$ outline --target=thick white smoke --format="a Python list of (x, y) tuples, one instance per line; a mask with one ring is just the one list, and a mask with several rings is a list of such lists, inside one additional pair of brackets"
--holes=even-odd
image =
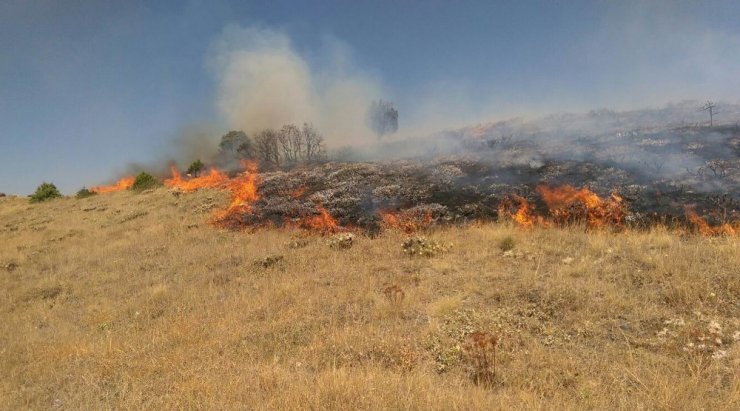
[(287, 123), (311, 122), (324, 134), (328, 144), (336, 146), (366, 142), (371, 133), (365, 125), (366, 110), (372, 100), (381, 97), (379, 85), (368, 76), (349, 66), (341, 48), (333, 49), (333, 57), (322, 62), (319, 67), (311, 67), (306, 59), (296, 51), (286, 34), (266, 28), (245, 28), (229, 26), (215, 45), (210, 64), (218, 83), (216, 106), (230, 128), (244, 131), (249, 135), (266, 128), (278, 128)]

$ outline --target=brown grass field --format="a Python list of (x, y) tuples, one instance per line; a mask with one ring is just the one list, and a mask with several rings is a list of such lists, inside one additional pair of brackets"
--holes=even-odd
[[(521, 230), (505, 223), (433, 230), (425, 235), (452, 248), (433, 257), (406, 255), (400, 247), (407, 235), (390, 231), (372, 239), (358, 234), (351, 249), (330, 248), (325, 237), (278, 229), (236, 232), (215, 229), (207, 223), (212, 208), (224, 204), (224, 194), (210, 190), (175, 197), (166, 188), (142, 194), (123, 192), (82, 199), (65, 198), (32, 205), (24, 198), (0, 198), (0, 409), (560, 409), (697, 410), (740, 409), (740, 241), (736, 238), (706, 238), (674, 235), (664, 230), (626, 233), (585, 233), (582, 228)], [(476, 330), (497, 337), (495, 376), (480, 380), (481, 369), (465, 343)], [(500, 243), (511, 236), (514, 248), (505, 254)]]

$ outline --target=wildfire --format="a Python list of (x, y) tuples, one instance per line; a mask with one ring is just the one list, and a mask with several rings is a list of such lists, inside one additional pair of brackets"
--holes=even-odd
[(712, 226), (703, 218), (696, 213), (692, 207), (686, 206), (685, 209), (686, 215), (688, 219), (697, 229), (700, 234), (704, 236), (715, 236), (719, 235), (734, 236), (738, 235), (738, 230), (729, 223), (725, 223), (719, 226)]
[(134, 176), (128, 176), (123, 178), (122, 178), (112, 185), (91, 187), (90, 191), (100, 194), (110, 193), (111, 192), (122, 191), (128, 189), (132, 187), (135, 180)]
[(295, 224), (298, 228), (319, 232), (323, 234), (332, 234), (337, 232), (340, 228), (339, 224), (323, 206), (317, 205), (318, 213), (320, 214), (304, 217)]
[[(512, 194), (509, 198), (505, 199), (499, 207), (499, 215), (509, 216), (514, 220), (516, 224), (525, 229), (532, 229), (536, 222), (543, 226), (547, 225), (543, 218), (535, 214), (532, 206), (524, 197), (514, 194)], [(513, 202), (517, 202), (517, 212), (512, 211), (515, 206)]]
[(538, 186), (537, 191), (542, 197), (548, 208), (550, 214), (558, 225), (571, 221), (579, 221), (586, 220), (588, 228), (596, 228), (610, 226), (622, 227), (625, 211), (625, 207), (622, 197), (615, 193), (605, 200), (601, 198), (587, 188), (576, 189), (571, 186), (568, 185), (552, 188), (545, 186)]
[(409, 234), (429, 227), (433, 222), (433, 217), (430, 211), (420, 212), (403, 211), (399, 212), (385, 211), (380, 211), (379, 214), (385, 227), (395, 229), (401, 230)]
[(252, 211), (251, 205), (260, 198), (257, 190), (258, 186), (258, 182), (257, 163), (249, 161), (243, 161), (242, 164), (246, 171), (240, 175), (231, 179), (225, 178), (218, 186), (226, 188), (231, 194), (231, 199), (229, 205), (226, 209), (217, 211), (214, 215), (214, 223), (217, 225), (224, 225), (225, 221), (229, 219), (236, 214), (249, 213)]
[(305, 187), (301, 187), (291, 192), (291, 198), (298, 199), (304, 195), (306, 191), (306, 189)]
[(209, 173), (201, 176), (194, 177), (187, 179), (183, 179), (181, 175), (175, 166), (171, 166), (172, 178), (164, 180), (164, 183), (167, 187), (180, 189), (185, 192), (191, 192), (203, 188), (219, 188), (224, 186), (229, 179), (227, 175), (215, 168), (210, 169)]

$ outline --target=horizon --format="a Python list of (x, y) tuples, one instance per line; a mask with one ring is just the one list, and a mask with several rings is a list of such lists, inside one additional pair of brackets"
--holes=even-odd
[(177, 143), (193, 130), (209, 134), (208, 145), (229, 129), (252, 130), (291, 121), (316, 123), (333, 148), (367, 143), (369, 132), (356, 120), (370, 99), (383, 98), (394, 102), (400, 111), (400, 137), (520, 117), (531, 120), (548, 114), (579, 113), (604, 108), (620, 111), (659, 108), (686, 100), (724, 100), (736, 105), (740, 84), (740, 29), (733, 19), (740, 6), (730, 1), (692, 2), (573, 2), (568, 4), (499, 2), (470, 2), (470, 7), (458, 7), (441, 2), (367, 2), (347, 4), (336, 2), (298, 6), (293, 2), (273, 2), (269, 5), (229, 2), (160, 2), (156, 4), (78, 1), (73, 4), (12, 1), (0, 6), (0, 72), (1, 172), (7, 177), (0, 185), (0, 193), (26, 195), (43, 181), (53, 182), (65, 193), (109, 181), (134, 162), (149, 164), (177, 155)]

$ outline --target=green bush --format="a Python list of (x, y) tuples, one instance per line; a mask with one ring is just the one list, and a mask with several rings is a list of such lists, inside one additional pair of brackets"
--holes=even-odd
[(97, 194), (96, 192), (92, 191), (91, 191), (85, 187), (83, 187), (77, 192), (75, 196), (77, 199), (81, 199), (89, 197)]
[(205, 166), (203, 162), (199, 159), (191, 163), (191, 164), (187, 170), (186, 173), (194, 177), (197, 177), (204, 168)]
[(54, 184), (50, 183), (43, 182), (40, 186), (38, 186), (34, 194), (30, 195), (30, 203), (36, 203), (46, 201), (51, 199), (60, 197), (62, 196)]
[(423, 236), (415, 236), (404, 241), (402, 245), (403, 250), (406, 255), (432, 257), (447, 252), (452, 246), (452, 244), (443, 244), (427, 238)]
[(135, 191), (140, 192), (158, 186), (160, 183), (154, 176), (146, 172), (140, 172), (136, 177), (131, 189)]
[(505, 252), (513, 249), (515, 245), (515, 241), (514, 240), (511, 236), (507, 236), (500, 240), (498, 245), (501, 250)]

